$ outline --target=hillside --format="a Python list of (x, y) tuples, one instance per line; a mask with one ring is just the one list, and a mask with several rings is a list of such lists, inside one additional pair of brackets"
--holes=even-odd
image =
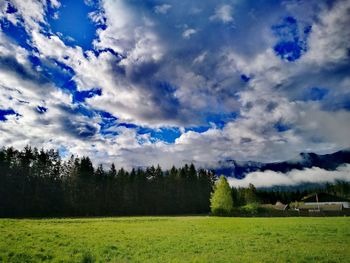
[(264, 171), (268, 170), (285, 173), (294, 169), (301, 170), (305, 168), (318, 167), (327, 170), (335, 170), (339, 166), (346, 163), (350, 163), (350, 150), (347, 149), (330, 154), (321, 155), (314, 153), (300, 153), (298, 157), (294, 159), (281, 162), (268, 163), (254, 162), (252, 161), (242, 162), (234, 160), (228, 160), (219, 162), (217, 168), (213, 168), (216, 174), (222, 174), (229, 177), (244, 178), (248, 173), (256, 171)]

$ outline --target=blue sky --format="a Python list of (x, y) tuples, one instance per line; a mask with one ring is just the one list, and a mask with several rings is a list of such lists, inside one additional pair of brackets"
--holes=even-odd
[(220, 161), (228, 159), (263, 161), (278, 161), (294, 158), (299, 152), (310, 151), (326, 153), (350, 147), (350, 111), (350, 16), (350, 1), (302, 1), (298, 0), (276, 1), (255, 1), (225, 0), (221, 1), (97, 0), (74, 1), (64, 0), (38, 1), (0, 0), (0, 146), (14, 146), (20, 148), (27, 144), (39, 147), (63, 149), (64, 156), (75, 155), (90, 155), (99, 163), (107, 164), (114, 162), (127, 168), (158, 164), (168, 167), (189, 162), (205, 167), (214, 166)]

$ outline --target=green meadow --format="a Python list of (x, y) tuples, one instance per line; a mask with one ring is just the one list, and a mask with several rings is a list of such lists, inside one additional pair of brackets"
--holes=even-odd
[(64, 219), (0, 219), (0, 262), (175, 262), (350, 262), (350, 218), (344, 217), (322, 218), (227, 218), (217, 217), (196, 216), (192, 217), (139, 217)]

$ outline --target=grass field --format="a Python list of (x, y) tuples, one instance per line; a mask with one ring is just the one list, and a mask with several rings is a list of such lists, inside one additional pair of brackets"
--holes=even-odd
[(350, 262), (350, 218), (228, 218), (206, 217), (127, 217), (123, 218), (63, 219), (0, 219), (0, 261), (5, 262), (142, 262)]

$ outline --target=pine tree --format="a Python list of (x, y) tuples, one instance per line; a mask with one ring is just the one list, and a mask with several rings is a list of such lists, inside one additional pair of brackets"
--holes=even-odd
[(212, 214), (215, 215), (222, 216), (226, 216), (231, 214), (233, 208), (233, 204), (231, 192), (231, 189), (228, 183), (226, 178), (222, 175), (216, 183), (215, 182), (214, 191), (210, 199), (211, 205), (210, 204)]
[(253, 184), (249, 184), (249, 185), (245, 192), (245, 200), (247, 204), (256, 203), (258, 203), (257, 191), (254, 185)]

